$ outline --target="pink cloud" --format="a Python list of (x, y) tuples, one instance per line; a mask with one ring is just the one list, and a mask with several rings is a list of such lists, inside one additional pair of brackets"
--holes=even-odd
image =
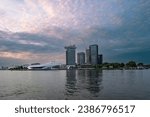
[(60, 54), (55, 54), (51, 55), (45, 54), (40, 53), (42, 54), (35, 54), (28, 52), (0, 52), (0, 57), (3, 58), (9, 58), (16, 59), (33, 62), (37, 61), (38, 62), (44, 63), (52, 61), (56, 61), (56, 62), (58, 61), (64, 63), (65, 58), (65, 54), (64, 53)]

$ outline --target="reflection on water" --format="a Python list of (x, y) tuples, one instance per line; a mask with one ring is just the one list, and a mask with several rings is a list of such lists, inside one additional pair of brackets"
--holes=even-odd
[[(83, 89), (89, 92), (87, 93), (90, 93), (90, 96), (94, 97), (98, 96), (99, 93), (102, 89), (101, 83), (102, 81), (102, 71), (92, 70), (66, 70), (66, 94), (65, 92), (66, 96), (66, 100), (68, 96), (73, 99), (74, 99), (74, 97), (78, 96), (79, 92), (81, 97), (84, 93), (84, 91), (82, 95), (81, 93)], [(80, 98), (79, 96), (77, 99)]]
[(73, 95), (77, 90), (76, 84), (77, 82), (76, 75), (76, 71), (74, 70), (67, 70), (66, 73), (66, 86), (65, 84), (66, 88), (66, 95), (68, 96), (69, 95)]
[(90, 71), (86, 71), (87, 77), (86, 75), (87, 79), (88, 85), (87, 89), (89, 90), (91, 94), (95, 94), (100, 92), (102, 88), (101, 84), (102, 82), (102, 71), (92, 70), (88, 70)]
[(96, 70), (59, 70), (57, 71), (0, 71), (0, 99), (116, 99), (114, 100), (123, 99), (150, 99), (150, 70), (102, 70), (104, 71)]

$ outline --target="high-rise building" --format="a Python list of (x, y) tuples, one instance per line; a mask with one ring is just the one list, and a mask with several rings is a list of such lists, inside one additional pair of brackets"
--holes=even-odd
[(90, 64), (94, 65), (98, 64), (98, 45), (96, 44), (92, 45), (89, 46), (90, 56)]
[(79, 65), (81, 65), (85, 64), (85, 53), (83, 52), (79, 52), (77, 55), (77, 61)]
[(90, 64), (90, 53), (89, 49), (86, 49), (86, 64)]
[(98, 64), (102, 64), (103, 62), (103, 55), (101, 54), (99, 55), (98, 56)]
[(75, 53), (76, 46), (74, 45), (69, 45), (71, 46), (67, 46), (65, 47), (66, 51), (66, 65), (75, 65), (75, 64), (76, 58), (75, 60), (76, 56), (75, 57), (76, 51)]

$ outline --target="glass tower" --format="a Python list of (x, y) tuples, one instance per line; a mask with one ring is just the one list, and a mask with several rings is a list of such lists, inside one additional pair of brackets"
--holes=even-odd
[(67, 46), (65, 47), (66, 51), (66, 65), (75, 65), (75, 59), (76, 55), (75, 57), (76, 51), (75, 53), (76, 46), (74, 45), (69, 45), (71, 46)]
[(94, 65), (98, 64), (98, 45), (96, 44), (92, 45), (89, 46), (90, 56), (90, 62), (93, 66)]
[(77, 60), (79, 65), (85, 64), (85, 53), (83, 52), (79, 52), (77, 55)]
[(90, 53), (89, 49), (86, 49), (86, 64), (90, 64)]
[(102, 64), (103, 62), (103, 55), (101, 54), (99, 55), (98, 56), (98, 64)]

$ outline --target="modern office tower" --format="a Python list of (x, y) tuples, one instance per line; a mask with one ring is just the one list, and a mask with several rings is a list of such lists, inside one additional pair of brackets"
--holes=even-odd
[(81, 65), (85, 64), (85, 53), (83, 52), (79, 52), (77, 55), (77, 61), (79, 65)]
[(76, 55), (75, 57), (76, 51), (75, 53), (76, 46), (75, 45), (71, 45), (69, 46), (65, 46), (66, 52), (66, 65), (75, 65), (75, 59)]
[(90, 53), (89, 49), (86, 49), (86, 64), (90, 64)]
[(93, 66), (94, 65), (98, 64), (98, 45), (96, 44), (92, 45), (89, 46), (90, 56), (90, 62)]
[(102, 55), (98, 55), (98, 64), (102, 64), (103, 62), (103, 55), (101, 54)]

